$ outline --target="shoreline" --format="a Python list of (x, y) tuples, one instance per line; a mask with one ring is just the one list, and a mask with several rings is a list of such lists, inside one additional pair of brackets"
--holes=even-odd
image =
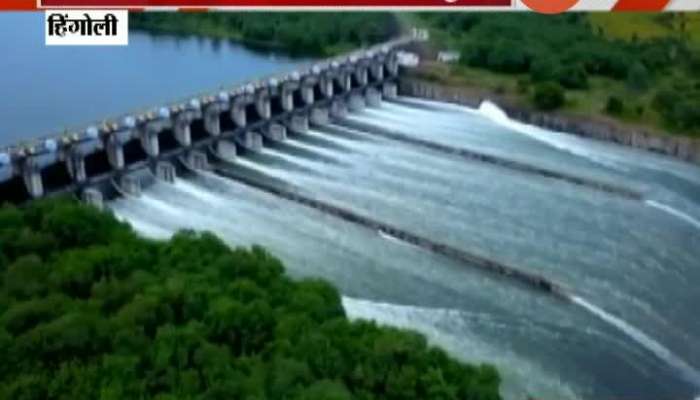
[(610, 121), (596, 120), (589, 117), (565, 115), (557, 112), (548, 113), (536, 111), (527, 107), (515, 105), (513, 101), (503, 96), (488, 90), (466, 87), (452, 87), (418, 78), (408, 74), (399, 79), (399, 94), (404, 95), (441, 101), (477, 108), (485, 99), (493, 102), (507, 114), (509, 118), (547, 129), (562, 132), (593, 139), (615, 143), (665, 155), (700, 166), (700, 139), (654, 133), (647, 129), (624, 126)]

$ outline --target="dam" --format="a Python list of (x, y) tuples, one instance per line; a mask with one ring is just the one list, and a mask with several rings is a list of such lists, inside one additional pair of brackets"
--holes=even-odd
[[(698, 168), (666, 158), (512, 122), (492, 105), (470, 108), (406, 96), (393, 88), (406, 77), (400, 61), (394, 75), (392, 60), (399, 60), (403, 45), (390, 45), (385, 53), (380, 45), (371, 56), (364, 53), (318, 62), (200, 96), (58, 135), (3, 149), (1, 200), (20, 203), (67, 192), (105, 208), (146, 236), (165, 240), (181, 229), (210, 230), (231, 246), (263, 245), (283, 261), (291, 277), (328, 279), (340, 289), (348, 316), (416, 330), (457, 358), (467, 361), (493, 363), (502, 373), (504, 398), (692, 398), (699, 393), (697, 379), (700, 357), (696, 344), (700, 331), (696, 315), (700, 230), (692, 223), (700, 218)], [(333, 75), (332, 96), (318, 83)], [(382, 64), (381, 72), (371, 70), (371, 63)]]
[(293, 71), (283, 76), (272, 76), (225, 91), (154, 109), (137, 115), (130, 115), (79, 131), (35, 141), (21, 147), (9, 147), (0, 153), (0, 189), (5, 201), (20, 202), (57, 193), (76, 192), (85, 198), (94, 200), (100, 191), (90, 190), (106, 181), (135, 182), (129, 176), (135, 170), (149, 168), (154, 172), (163, 170), (162, 162), (182, 156), (189, 161), (208, 153), (235, 152), (237, 145), (254, 152), (260, 150), (264, 140), (283, 141), (288, 131), (303, 132), (310, 123), (325, 123), (330, 116), (341, 116), (349, 109), (361, 107), (366, 103), (377, 104), (382, 97), (391, 98), (397, 95), (396, 81), (399, 68), (395, 49), (410, 39), (400, 39), (337, 60), (327, 60), (302, 71)]

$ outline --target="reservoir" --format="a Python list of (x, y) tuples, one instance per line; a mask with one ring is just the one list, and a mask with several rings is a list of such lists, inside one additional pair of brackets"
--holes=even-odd
[(0, 18), (0, 73), (0, 86), (3, 98), (0, 114), (3, 125), (0, 131), (0, 146), (12, 144), (25, 138), (49, 135), (71, 128), (83, 128), (91, 123), (138, 110), (148, 109), (206, 92), (211, 93), (221, 87), (230, 87), (239, 82), (289, 70), (303, 61), (269, 53), (255, 52), (225, 40), (213, 40), (190, 37), (154, 36), (139, 32), (130, 32), (128, 46), (45, 46), (43, 17), (42, 13), (1, 13)]
[[(107, 207), (146, 236), (165, 239), (182, 227), (213, 231), (232, 246), (261, 244), (283, 260), (291, 276), (327, 278), (340, 289), (348, 316), (418, 330), (461, 361), (494, 363), (503, 377), (502, 394), (508, 399), (540, 398), (545, 399), (692, 399), (700, 393), (700, 323), (696, 308), (700, 301), (700, 168), (665, 157), (528, 126), (509, 120), (497, 106), (487, 102), (477, 109), (402, 97), (365, 109), (253, 153), (212, 161), (218, 171), (183, 174), (172, 185), (161, 181), (145, 189), (141, 196), (115, 199)], [(28, 137), (189, 96), (225, 84), (291, 68), (297, 61), (252, 52), (227, 43), (132, 34), (129, 48), (44, 48), (40, 14), (0, 15), (0, 28), (6, 57), (0, 66), (0, 82), (5, 100), (0, 107), (4, 123), (0, 141), (6, 144)], [(227, 178), (221, 171), (282, 183), (299, 193), (452, 246), (547, 277), (565, 287), (569, 302), (482, 272), (410, 244), (382, 231), (373, 231)], [(640, 201), (445, 153), (375, 134), (380, 130), (426, 141), (510, 159), (538, 167), (623, 186), (643, 195)]]

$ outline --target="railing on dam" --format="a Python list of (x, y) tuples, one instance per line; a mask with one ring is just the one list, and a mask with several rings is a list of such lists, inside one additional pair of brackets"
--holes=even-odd
[(176, 157), (188, 161), (201, 151), (233, 153), (241, 148), (251, 151), (260, 150), (263, 140), (274, 141), (284, 140), (288, 131), (304, 132), (310, 123), (323, 123), (333, 116), (343, 116), (346, 110), (360, 107), (365, 103), (379, 102), (382, 97), (396, 97), (399, 66), (398, 50), (416, 40), (415, 34), (333, 58), (311, 63), (288, 73), (264, 77), (236, 85), (228, 90), (204, 94), (153, 109), (125, 115), (69, 133), (32, 140), (25, 144), (0, 149), (0, 202), (8, 201), (18, 203), (51, 194), (74, 191), (88, 198), (96, 195), (90, 188), (106, 181), (119, 180), (133, 171), (147, 167), (154, 171), (158, 164)]

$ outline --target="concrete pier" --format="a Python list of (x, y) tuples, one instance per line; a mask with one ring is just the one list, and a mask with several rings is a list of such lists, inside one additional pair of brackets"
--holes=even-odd
[(324, 125), (329, 123), (329, 112), (328, 108), (322, 107), (316, 107), (311, 110), (309, 118), (312, 124), (320, 125)]
[(293, 97), (294, 93), (299, 87), (298, 82), (294, 81), (287, 81), (289, 82), (284, 82), (281, 86), (279, 97), (280, 97), (281, 106), (282, 110), (286, 112), (290, 112), (294, 110), (294, 102)]
[(235, 136), (236, 143), (245, 149), (254, 152), (258, 152), (262, 149), (263, 145), (262, 137), (259, 133), (252, 131), (247, 130), (239, 133)]
[(88, 188), (83, 191), (81, 195), (81, 199), (87, 204), (91, 205), (101, 210), (104, 209), (104, 201), (102, 192), (96, 189)]
[(387, 82), (382, 85), (382, 94), (383, 98), (388, 99), (396, 99), (398, 96), (398, 87), (396, 83), (391, 82)]
[(284, 125), (277, 123), (271, 123), (266, 126), (262, 131), (264, 137), (272, 141), (281, 142), (286, 140), (287, 136), (286, 132), (286, 128)]
[(330, 110), (330, 117), (337, 119), (341, 119), (347, 116), (348, 108), (346, 102), (342, 100), (335, 100), (331, 103)]
[(246, 104), (244, 96), (236, 96), (232, 102), (230, 113), (230, 119), (234, 122), (235, 126), (241, 128), (247, 126), (246, 108)]
[(287, 122), (287, 126), (288, 130), (294, 133), (302, 134), (307, 133), (309, 126), (309, 119), (304, 115), (292, 115)]
[(301, 91), (301, 97), (305, 105), (312, 105), (315, 99), (314, 88), (317, 82), (316, 78), (308, 77), (302, 81), (300, 89)]
[(349, 97), (348, 106), (349, 110), (355, 112), (361, 111), (361, 110), (365, 108), (366, 105), (364, 97), (360, 94), (354, 94)]
[(167, 162), (157, 162), (155, 169), (155, 176), (162, 181), (170, 183), (174, 183), (176, 175), (175, 167), (171, 163)]
[(43, 196), (44, 193), (42, 177), (41, 176), (41, 170), (39, 166), (31, 162), (27, 162), (23, 167), (22, 171), (22, 175), (28, 192), (32, 198), (37, 198)]
[(216, 143), (212, 148), (212, 152), (220, 158), (224, 159), (231, 160), (236, 158), (238, 153), (236, 146), (233, 142), (223, 139), (216, 142)]
[(113, 169), (120, 170), (125, 167), (124, 146), (125, 143), (132, 138), (133, 129), (126, 126), (122, 129), (114, 132), (110, 135), (105, 137), (105, 142), (104, 146), (108, 157), (109, 162)]
[(188, 169), (193, 170), (206, 170), (210, 169), (207, 156), (205, 152), (202, 152), (193, 150), (188, 152), (181, 158), (182, 162), (186, 165)]
[[(212, 136), (219, 136), (221, 133), (221, 114), (229, 110), (233, 111), (231, 107), (229, 94), (225, 92), (221, 92), (216, 96), (215, 100), (205, 106), (202, 112), (204, 122), (204, 126), (207, 133)], [(194, 115), (193, 114), (192, 120), (198, 116)], [(243, 126), (246, 124), (243, 121)]]
[(365, 94), (365, 104), (371, 107), (379, 107), (381, 103), (382, 98), (381, 94), (377, 89), (373, 88), (367, 88)]
[(85, 165), (85, 160), (84, 155), (79, 153), (71, 152), (66, 158), (66, 163), (68, 171), (71, 177), (78, 183), (82, 183), (86, 181), (87, 175)]
[(119, 187), (122, 192), (127, 195), (134, 196), (141, 196), (141, 181), (137, 175), (126, 175), (121, 177), (119, 181)]
[(261, 89), (256, 93), (255, 102), (255, 107), (259, 117), (262, 119), (269, 119), (271, 116), (271, 106), (270, 102), (269, 93), (267, 89)]
[(140, 132), (140, 136), (141, 144), (146, 154), (152, 157), (157, 157), (160, 153), (159, 139), (158, 135), (158, 131), (153, 130), (149, 129), (145, 129)]

